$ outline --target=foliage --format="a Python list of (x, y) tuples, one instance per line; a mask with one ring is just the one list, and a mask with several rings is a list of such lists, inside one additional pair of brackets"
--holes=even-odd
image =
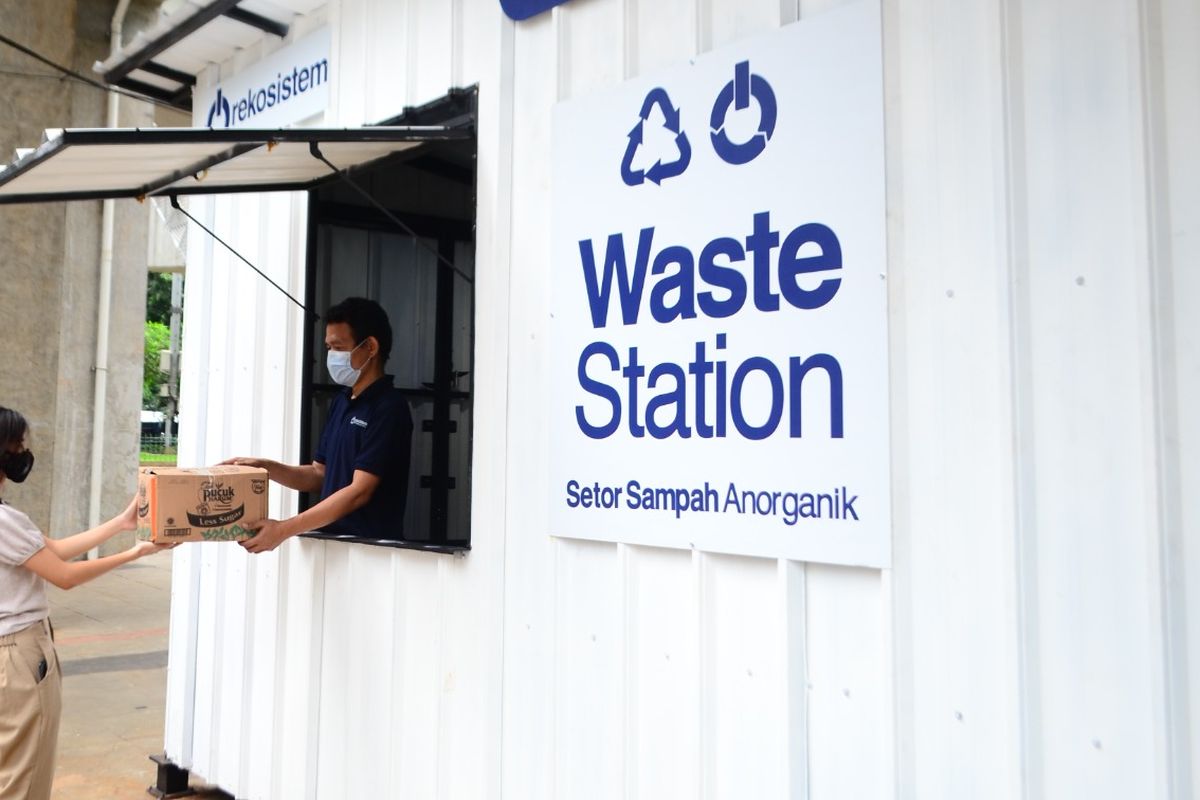
[(148, 276), (146, 300), (146, 320), (170, 326), (172, 276), (168, 273), (150, 272)]
[(169, 348), (170, 342), (170, 330), (165, 324), (148, 320), (145, 324), (143, 388), (143, 399), (142, 408), (150, 410), (163, 410), (165, 406), (164, 399), (159, 396), (159, 388), (168, 378), (160, 369), (160, 352)]
[(164, 411), (166, 406), (165, 398), (160, 397), (160, 387), (167, 381), (167, 375), (159, 371), (161, 351), (169, 349), (170, 343), (169, 329), (171, 313), (172, 274), (152, 272), (148, 274), (146, 297), (146, 317), (144, 349), (143, 394), (142, 409)]

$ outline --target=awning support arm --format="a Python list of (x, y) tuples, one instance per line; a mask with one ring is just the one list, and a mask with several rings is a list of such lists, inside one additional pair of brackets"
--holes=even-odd
[(171, 205), (235, 256), (257, 273), (264, 279), (315, 320), (320, 316), (310, 311), (299, 301), (222, 239), (211, 230), (184, 209), (179, 203), (176, 195), (172, 193), (169, 197)]
[(325, 164), (334, 173), (370, 203), (387, 218), (413, 238), (415, 242), (432, 253), (441, 264), (452, 270), (468, 283), (473, 285), (473, 279), (465, 273), (451, 261), (446, 258), (434, 247), (423, 241), (412, 228), (397, 217), (388, 209), (380, 203), (368, 192), (351, 179), (346, 171), (339, 168), (328, 160), (320, 150), (318, 142), (312, 140), (309, 144), (310, 153), (316, 158)]

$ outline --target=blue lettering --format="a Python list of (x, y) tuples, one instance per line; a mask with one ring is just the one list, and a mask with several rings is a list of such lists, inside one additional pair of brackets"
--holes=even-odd
[[(716, 415), (715, 436), (723, 439), (726, 435), (726, 405), (727, 401), (726, 384), (726, 364), (723, 360), (716, 363)], [(726, 348), (726, 334), (719, 332), (716, 336), (715, 349), (722, 350)]]
[[(832, 517), (834, 508), (834, 500), (832, 495), (826, 494), (818, 494), (816, 497), (816, 516), (819, 518), (823, 517), (828, 518)], [(824, 514), (822, 510), (824, 507)]]
[(310, 74), (312, 78), (310, 85), (312, 87), (319, 85), (327, 80), (328, 66), (327, 58), (313, 64), (310, 68)]
[(579, 247), (593, 327), (600, 328), (606, 327), (614, 274), (619, 275), (618, 288), (623, 323), (627, 325), (636, 324), (640, 307), (650, 249), (655, 229), (651, 227), (640, 232), (632, 280), (629, 275), (626, 263), (623, 237), (620, 233), (609, 236), (605, 253), (603, 278), (598, 279), (595, 258), (591, 240), (579, 241)]
[(327, 59), (322, 59), (306, 67), (294, 67), (290, 74), (277, 72), (274, 81), (266, 83), (260, 88), (248, 88), (244, 96), (235, 101), (231, 101), (230, 110), (230, 123), (243, 122), (309, 89), (328, 82), (329, 66)]
[[(797, 281), (798, 275), (842, 268), (841, 247), (837, 237), (831, 229), (821, 223), (809, 223), (798, 227), (788, 234), (781, 247), (778, 268), (781, 292), (790, 304), (799, 309), (816, 309), (830, 302), (840, 287), (841, 280), (836, 278), (823, 280), (817, 288), (811, 291), (800, 288)], [(814, 243), (821, 250), (818, 255), (800, 258), (797, 253), (807, 243)]]
[[(646, 413), (646, 429), (654, 439), (664, 439), (676, 433), (681, 438), (690, 438), (691, 430), (686, 424), (686, 380), (684, 372), (677, 364), (663, 363), (651, 370), (648, 382), (649, 387), (654, 388), (662, 377), (669, 376), (675, 380), (675, 386), (672, 391), (660, 393), (648, 402)], [(660, 409), (674, 404), (675, 413), (669, 424), (661, 426), (657, 423), (656, 413)]]
[(638, 381), (645, 376), (645, 369), (638, 361), (638, 347), (630, 347), (629, 352), (629, 365), (621, 371), (623, 376), (628, 379), (629, 415), (629, 433), (636, 438), (644, 437), (645, 431), (638, 421), (636, 411), (638, 404)]
[(755, 306), (761, 311), (777, 311), (779, 307), (779, 297), (770, 290), (770, 253), (779, 243), (779, 233), (770, 229), (770, 212), (755, 213), (753, 219), (753, 233), (746, 238), (746, 251), (753, 255), (754, 297)]
[[(779, 366), (765, 356), (751, 356), (734, 365), (732, 381), (728, 381), (728, 364), (722, 357), (727, 345), (727, 335), (718, 333), (713, 346), (714, 356), (709, 356), (708, 342), (696, 341), (693, 359), (684, 366), (668, 361), (652, 365), (642, 363), (637, 345), (628, 348), (624, 366), (614, 346), (600, 340), (585, 347), (578, 363), (578, 379), (582, 391), (608, 402), (608, 419), (598, 424), (588, 418), (583, 405), (576, 405), (576, 419), (581, 431), (591, 438), (604, 439), (616, 433), (624, 419), (631, 438), (649, 437), (660, 440), (675, 436), (684, 439), (692, 437), (692, 421), (698, 438), (726, 438), (730, 416), (736, 435), (752, 440), (763, 440), (776, 433), (787, 408), (789, 438), (802, 438), (802, 394), (805, 377), (814, 369), (825, 370), (829, 381), (830, 438), (844, 438), (843, 374), (838, 360), (823, 352), (804, 359), (795, 355), (788, 360), (787, 381)], [(753, 396), (767, 400), (767, 413), (763, 420), (749, 421), (743, 398), (747, 391), (746, 383), (755, 372), (762, 373), (768, 383), (764, 391), (756, 391)], [(589, 375), (589, 361), (598, 356), (607, 360), (610, 373), (619, 373), (624, 380), (624, 398), (619, 387)], [(688, 406), (695, 402), (694, 418), (689, 417)], [(659, 389), (668, 377), (672, 383)]]
[[(779, 311), (781, 294), (792, 307), (803, 310), (816, 309), (832, 301), (841, 284), (841, 278), (825, 278), (815, 290), (800, 287), (799, 276), (843, 268), (841, 244), (833, 230), (819, 222), (800, 225), (791, 231), (780, 246), (780, 233), (772, 229), (769, 210), (753, 214), (752, 231), (743, 242), (731, 237), (716, 237), (702, 248), (698, 262), (692, 250), (683, 245), (669, 245), (651, 257), (655, 227), (641, 229), (631, 274), (622, 232), (608, 235), (602, 269), (598, 269), (596, 249), (592, 238), (578, 241), (584, 281), (593, 327), (600, 328), (607, 326), (615, 282), (624, 325), (637, 324), (649, 265), (654, 280), (649, 299), (651, 317), (663, 324), (697, 317), (697, 310), (712, 319), (730, 317), (744, 308), (751, 287), (755, 309), (765, 312)], [(733, 265), (750, 259), (749, 277)], [(814, 254), (800, 256), (806, 245), (813, 245)], [(697, 275), (706, 288), (698, 292)], [(773, 253), (778, 249), (778, 259), (773, 262)], [(728, 296), (719, 298), (715, 289)], [(777, 279), (780, 290), (772, 288)]]
[(799, 439), (802, 435), (802, 384), (807, 373), (814, 368), (824, 369), (829, 377), (830, 387), (830, 434), (832, 438), (844, 438), (843, 378), (839, 362), (830, 354), (816, 354), (803, 361), (798, 357), (789, 358), (790, 378), (790, 411), (789, 416), (790, 436)]
[(580, 357), (578, 368), (578, 377), (580, 385), (587, 392), (607, 400), (612, 408), (611, 419), (601, 426), (593, 426), (587, 421), (582, 404), (576, 407), (576, 418), (581, 431), (591, 438), (601, 439), (612, 435), (619, 427), (621, 415), (621, 399), (617, 390), (608, 385), (592, 379), (587, 375), (587, 363), (595, 355), (607, 356), (611, 370), (616, 371), (619, 367), (619, 359), (614, 347), (604, 342), (594, 342), (584, 349)]
[(607, 486), (601, 487), (598, 482), (594, 482), (592, 486), (581, 486), (577, 480), (570, 480), (567, 485), (567, 506), (573, 508), (577, 507), (590, 508), (613, 508), (618, 504), (623, 488), (618, 486)]
[(735, 484), (731, 482), (728, 489), (722, 511), (727, 514), (729, 509), (732, 506), (738, 514), (744, 513), (739, 500), (740, 496)]
[(728, 290), (731, 296), (725, 300), (716, 300), (711, 291), (702, 292), (696, 297), (701, 310), (706, 316), (713, 318), (722, 318), (731, 316), (741, 310), (746, 298), (746, 281), (742, 273), (731, 267), (717, 265), (714, 260), (717, 255), (725, 255), (731, 262), (744, 260), (745, 255), (739, 241), (728, 237), (721, 237), (710, 242), (702, 249), (699, 265), (699, 275), (701, 280), (712, 286)]
[(688, 366), (688, 372), (695, 377), (696, 407), (695, 426), (697, 435), (701, 438), (711, 438), (713, 434), (713, 427), (707, 423), (706, 392), (707, 376), (714, 371), (712, 362), (706, 360), (706, 350), (704, 341), (697, 341), (695, 347), (695, 358)]
[[(776, 430), (782, 414), (783, 396), (783, 384), (782, 379), (773, 362), (763, 357), (751, 357), (741, 364), (735, 372), (731, 389), (731, 411), (735, 427), (746, 439), (759, 440), (767, 438)], [(746, 421), (742, 407), (742, 391), (745, 379), (754, 369), (766, 374), (771, 386), (771, 405), (767, 420), (762, 426), (753, 426)]]
[[(671, 246), (663, 249), (655, 259), (652, 268), (652, 274), (659, 275), (665, 273), (669, 264), (676, 264), (679, 268), (674, 275), (667, 276), (658, 281), (651, 291), (650, 310), (654, 319), (661, 323), (667, 323), (679, 318), (690, 319), (696, 316), (694, 305), (694, 267), (692, 254), (687, 248), (680, 246)], [(666, 305), (666, 295), (676, 289), (679, 293), (678, 303), (672, 307)]]

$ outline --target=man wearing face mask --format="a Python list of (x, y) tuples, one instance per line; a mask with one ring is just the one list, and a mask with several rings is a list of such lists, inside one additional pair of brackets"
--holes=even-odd
[(333, 381), (347, 388), (334, 399), (312, 464), (295, 466), (264, 459), (237, 457), (221, 463), (267, 468), (271, 480), (298, 491), (320, 492), (320, 501), (299, 515), (283, 520), (265, 520), (252, 526), (258, 533), (240, 544), (252, 554), (273, 550), (285, 539), (306, 531), (321, 530), (371, 538), (400, 539), (406, 502), (413, 423), (408, 403), (383, 370), (392, 346), (392, 331), (385, 311), (373, 300), (349, 297), (326, 312), (327, 369)]

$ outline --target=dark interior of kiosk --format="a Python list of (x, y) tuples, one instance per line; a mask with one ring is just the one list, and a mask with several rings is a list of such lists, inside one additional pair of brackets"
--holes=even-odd
[[(413, 416), (412, 457), (405, 519), (370, 543), (454, 552), (469, 548), (474, 311), (476, 141), (433, 142), (399, 153), (350, 177), (410, 230), (405, 230), (343, 181), (330, 181), (310, 191), (307, 306), (319, 313), (348, 296), (373, 298), (387, 311), (393, 331), (393, 348), (385, 370), (407, 397)], [(333, 396), (342, 389), (331, 381), (325, 369), (324, 322), (315, 318), (307, 330), (302, 448), (308, 460), (316, 448)], [(444, 124), (445, 109), (413, 110), (384, 124)], [(302, 499), (304, 508), (320, 498), (309, 496)]]

